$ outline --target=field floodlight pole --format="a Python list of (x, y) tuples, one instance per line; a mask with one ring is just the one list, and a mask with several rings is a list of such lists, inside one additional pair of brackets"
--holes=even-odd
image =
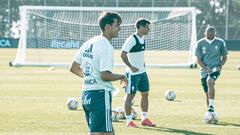
[(229, 0), (226, 0), (226, 17), (225, 21), (226, 19), (225, 24), (225, 40), (228, 40), (228, 26), (229, 12)]

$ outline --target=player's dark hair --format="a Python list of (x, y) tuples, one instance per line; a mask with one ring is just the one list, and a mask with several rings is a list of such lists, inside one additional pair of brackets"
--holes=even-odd
[(207, 26), (206, 30), (205, 28), (205, 33), (210, 32), (210, 33), (214, 33), (215, 35), (216, 31), (216, 30), (214, 26)]
[(99, 21), (99, 25), (102, 31), (105, 31), (105, 26), (108, 24), (112, 25), (112, 22), (113, 24), (115, 19), (118, 21), (116, 22), (121, 24), (122, 22), (122, 20), (119, 14), (115, 12), (104, 12), (99, 16), (98, 23)]
[(145, 27), (147, 24), (151, 24), (152, 23), (148, 20), (144, 18), (139, 18), (136, 22), (136, 23), (135, 25), (138, 30), (140, 27), (141, 26)]

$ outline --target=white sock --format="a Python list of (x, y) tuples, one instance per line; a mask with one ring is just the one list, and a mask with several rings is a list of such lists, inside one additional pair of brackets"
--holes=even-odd
[(147, 119), (148, 115), (147, 112), (142, 112), (142, 121), (146, 119)]
[(211, 105), (214, 109), (214, 99), (209, 99), (209, 108)]
[(132, 115), (128, 115), (126, 116), (127, 122), (128, 123), (132, 121)]

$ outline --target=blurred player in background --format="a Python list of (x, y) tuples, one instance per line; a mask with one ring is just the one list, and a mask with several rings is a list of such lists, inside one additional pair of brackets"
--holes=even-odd
[(215, 112), (214, 114), (214, 108), (215, 90), (215, 86), (214, 88), (215, 83), (221, 72), (223, 66), (226, 62), (227, 60), (227, 56), (228, 52), (224, 40), (215, 37), (216, 32), (214, 27), (212, 26), (208, 26), (205, 31), (205, 38), (200, 39), (197, 43), (197, 48), (196, 46), (195, 54), (197, 58), (197, 61), (201, 68), (200, 70), (201, 82), (204, 91), (206, 95), (206, 101), (208, 108), (208, 112), (212, 113), (216, 118), (217, 119), (218, 119)]
[(116, 13), (112, 12), (104, 12), (98, 19), (102, 34), (98, 36), (92, 38), (86, 42), (81, 46), (72, 63), (70, 67), (70, 71), (76, 75), (84, 79), (83, 83), (82, 104), (83, 110), (84, 110), (90, 134), (91, 135), (115, 135), (113, 128), (111, 116), (112, 114), (111, 101), (112, 103), (112, 92), (114, 89), (111, 81), (120, 80), (126, 83), (125, 75), (116, 74), (112, 73), (113, 63), (113, 56), (114, 52), (113, 47), (110, 43), (111, 39), (118, 36), (118, 32), (120, 31), (120, 25), (122, 21), (120, 16)]
[(127, 127), (138, 127), (134, 121), (132, 120), (131, 109), (131, 102), (135, 96), (136, 92), (137, 91), (141, 92), (141, 99), (142, 119), (141, 124), (144, 126), (155, 126), (155, 124), (148, 119), (148, 100), (149, 82), (145, 67), (144, 57), (145, 43), (143, 36), (148, 34), (149, 30), (150, 21), (146, 20), (148, 19), (141, 18), (136, 21), (136, 33), (132, 34), (125, 42), (122, 48), (121, 57), (123, 61), (126, 65), (126, 72), (129, 83), (125, 89), (127, 96), (125, 103), (125, 107), (127, 123)]

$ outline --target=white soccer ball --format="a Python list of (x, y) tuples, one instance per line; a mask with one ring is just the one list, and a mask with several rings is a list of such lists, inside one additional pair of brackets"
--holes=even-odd
[(50, 71), (52, 71), (56, 69), (54, 66), (52, 66), (47, 69)]
[(206, 112), (204, 115), (204, 122), (206, 123), (210, 123), (210, 122), (213, 118), (212, 114), (210, 112)]
[(204, 116), (204, 122), (208, 124), (216, 124), (219, 120), (219, 119), (216, 113), (214, 112), (206, 112)]
[(238, 64), (237, 69), (240, 70), (240, 65), (239, 66)]
[(77, 99), (73, 98), (69, 98), (71, 99), (68, 99), (67, 103), (66, 103), (69, 110), (76, 110), (78, 106), (78, 102)]
[(125, 119), (125, 111), (123, 106), (119, 106), (115, 108), (111, 111), (115, 114), (113, 115), (117, 115), (115, 116), (119, 119)]
[(176, 98), (176, 93), (174, 91), (170, 90), (169, 90), (165, 92), (165, 98), (169, 101), (174, 101)]
[(119, 121), (118, 114), (117, 112), (112, 112), (112, 122), (116, 122)]
[[(126, 119), (126, 118), (125, 114), (126, 115), (125, 111), (124, 106), (119, 106), (115, 108), (112, 110), (112, 121), (115, 122), (120, 120), (121, 119)], [(134, 120), (137, 119), (137, 110), (136, 112), (135, 108), (132, 107), (131, 110), (132, 119)]]

